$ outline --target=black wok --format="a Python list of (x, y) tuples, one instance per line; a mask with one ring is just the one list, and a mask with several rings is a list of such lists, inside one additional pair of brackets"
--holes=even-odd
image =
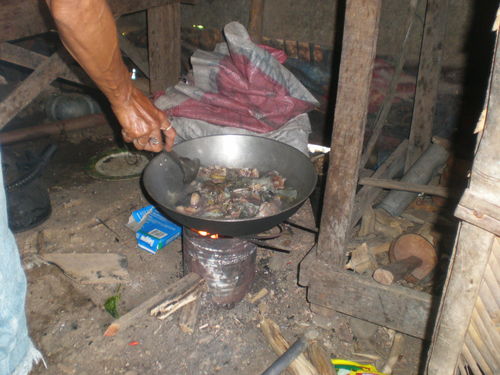
[(263, 172), (274, 170), (278, 171), (286, 180), (287, 185), (297, 190), (298, 194), (297, 199), (276, 215), (260, 218), (238, 219), (209, 219), (181, 214), (175, 210), (176, 203), (185, 193), (185, 187), (181, 170), (164, 152), (154, 157), (146, 167), (143, 176), (143, 181), (146, 191), (164, 213), (171, 219), (181, 225), (195, 229), (228, 236), (238, 237), (261, 233), (279, 224), (295, 213), (309, 196), (315, 188), (317, 177), (314, 166), (306, 156), (295, 148), (281, 142), (262, 137), (246, 135), (215, 135), (189, 140), (174, 146), (174, 150), (181, 156), (200, 159), (202, 166), (212, 166), (216, 165), (231, 168), (256, 168)]

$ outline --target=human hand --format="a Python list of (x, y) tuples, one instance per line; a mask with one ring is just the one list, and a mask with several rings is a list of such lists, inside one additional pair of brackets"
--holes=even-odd
[[(141, 91), (134, 87), (127, 99), (116, 103), (112, 103), (112, 108), (122, 127), (122, 136), (126, 142), (132, 142), (137, 149), (155, 152), (161, 151), (165, 148), (169, 152), (172, 148), (175, 140), (176, 132), (163, 112), (154, 106), (153, 104)], [(164, 138), (162, 137), (163, 132)]]

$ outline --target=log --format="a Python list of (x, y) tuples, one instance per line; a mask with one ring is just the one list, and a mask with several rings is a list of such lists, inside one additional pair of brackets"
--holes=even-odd
[[(290, 345), (282, 335), (278, 326), (275, 322), (270, 319), (265, 318), (260, 321), (260, 327), (269, 345), (272, 347), (276, 354), (280, 356), (289, 349)], [(291, 375), (318, 375), (318, 373), (309, 360), (308, 360), (303, 353), (300, 353), (287, 369)]]
[(7, 98), (0, 103), (0, 130), (21, 110), (27, 106), (34, 98), (40, 94), (45, 87), (58, 77), (61, 73), (67, 69), (66, 65), (57, 52), (40, 64), (35, 71), (34, 71), (10, 93)]
[(148, 25), (148, 41), (149, 63), (150, 92), (153, 93), (164, 90), (168, 87), (173, 86), (178, 83), (180, 76), (181, 55), (180, 26), (180, 5), (178, 1), (159, 7), (148, 9), (147, 13)]
[(412, 256), (405, 259), (397, 261), (381, 267), (375, 270), (373, 274), (373, 279), (378, 282), (384, 285), (390, 285), (396, 282), (405, 278), (413, 272), (414, 270), (422, 265), (422, 259), (415, 256)]
[(109, 326), (104, 333), (104, 336), (114, 336), (121, 330), (142, 319), (150, 314), (150, 310), (163, 301), (167, 300), (171, 300), (181, 295), (186, 295), (194, 291), (202, 285), (205, 281), (198, 275), (194, 273), (190, 273), (178, 280), (173, 284), (161, 291), (116, 320)]
[[(371, 177), (376, 178), (384, 178), (382, 177), (392, 178), (404, 169), (404, 156), (406, 153), (408, 142), (407, 140), (403, 140), (387, 159), (381, 164)], [(379, 188), (368, 186), (363, 186), (356, 195), (354, 205), (351, 222), (351, 230), (354, 228), (366, 210), (371, 207), (383, 190)]]
[(449, 196), (447, 187), (438, 186), (434, 186), (419, 184), (404, 182), (395, 180), (374, 178), (368, 177), (359, 179), (359, 184), (362, 185), (377, 187), (387, 189), (405, 191), (421, 193), (443, 197), (447, 197)]
[(332, 264), (340, 267), (345, 264), (345, 246), (350, 226), (358, 177), (358, 173), (363, 142), (372, 75), (378, 34), (381, 0), (348, 0), (346, 8), (338, 87), (334, 118), (330, 160), (326, 184), (318, 241), (318, 255)]
[(189, 334), (193, 333), (198, 320), (198, 316), (201, 305), (201, 297), (202, 293), (201, 288), (196, 293), (195, 300), (187, 304), (182, 308), (181, 313), (179, 319), (179, 326), (182, 332)]
[(419, 69), (417, 77), (417, 82), (408, 148), (406, 158), (405, 171), (408, 171), (413, 164), (431, 144), (432, 132), (441, 70), (442, 56), (446, 26), (448, 0), (427, 0), (427, 3), (422, 42), (420, 53)]
[(374, 255), (368, 247), (366, 243), (363, 243), (351, 252), (351, 257), (350, 261), (346, 264), (345, 269), (351, 269), (358, 273), (362, 273), (366, 271), (374, 271), (378, 266)]
[(249, 18), (249, 22), (248, 31), (251, 38), (254, 43), (258, 44), (262, 43), (263, 30), (263, 26), (264, 10), (265, 0), (251, 0)]

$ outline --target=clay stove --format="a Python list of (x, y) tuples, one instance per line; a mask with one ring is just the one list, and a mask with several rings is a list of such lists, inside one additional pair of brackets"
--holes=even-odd
[(216, 235), (183, 227), (183, 259), (185, 272), (192, 272), (196, 273), (205, 279), (213, 301), (218, 304), (231, 306), (242, 300), (249, 290), (254, 280), (256, 269), (256, 255), (257, 245), (245, 239)]

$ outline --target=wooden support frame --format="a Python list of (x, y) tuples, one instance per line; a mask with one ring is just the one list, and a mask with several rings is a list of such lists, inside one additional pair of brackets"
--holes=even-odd
[(180, 4), (178, 1), (160, 7), (152, 8), (147, 10), (149, 65), (150, 91), (152, 93), (159, 91), (164, 90), (169, 86), (175, 85), (180, 80), (181, 45), (180, 34), (181, 30), (180, 23)]
[(330, 162), (326, 184), (323, 207), (318, 240), (318, 255), (333, 265), (340, 266), (344, 263), (345, 244), (350, 227), (351, 217), (353, 207), (364, 135), (371, 81), (377, 42), (381, 4), (381, 0), (347, 0), (338, 89), (332, 136)]
[[(500, 203), (500, 132), (500, 59), (500, 36), (498, 30), (489, 87), (485, 105), (486, 119), (474, 160), (469, 186), (462, 198), (455, 214), (464, 220), (460, 226), (452, 256), (436, 322), (432, 343), (428, 356), (427, 375), (454, 375), (457, 367), (464, 359), (475, 374), (494, 374), (498, 369), (498, 358), (489, 359), (488, 341), (484, 341), (484, 348), (478, 347), (476, 326), (473, 320), (474, 310), (478, 311), (485, 310), (482, 304), (487, 303), (492, 305), (490, 309), (493, 317), (489, 322), (495, 321), (500, 304), (498, 279), (489, 277), (487, 271), (490, 266), (490, 273), (493, 265), (497, 265), (500, 258), (499, 219), (498, 209)], [(495, 330), (491, 334), (496, 336), (495, 342), (500, 342), (500, 337)], [(492, 289), (495, 294), (483, 295)], [(486, 316), (485, 322), (492, 316)], [(499, 349), (493, 345), (492, 350)]]

